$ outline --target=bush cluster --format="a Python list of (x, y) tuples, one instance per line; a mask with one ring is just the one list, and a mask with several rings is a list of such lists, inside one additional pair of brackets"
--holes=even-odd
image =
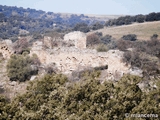
[[(121, 80), (116, 83), (107, 82), (101, 83), (95, 77), (93, 73), (87, 75), (83, 80), (75, 82), (69, 82), (65, 76), (60, 74), (54, 74), (45, 76), (41, 79), (37, 81), (31, 82), (26, 93), (15, 98), (12, 102), (8, 102), (4, 97), (0, 97), (0, 115), (1, 113), (0, 119), (35, 119), (33, 120), (39, 119), (43, 120), (50, 119), (48, 120), (55, 119), (60, 119), (64, 120), (66, 119), (73, 120), (78, 119), (83, 120), (92, 119), (101, 120), (108, 119), (106, 120), (126, 119), (125, 113), (133, 114), (137, 113), (146, 114), (160, 114), (159, 104), (160, 94), (160, 89), (158, 88), (151, 90), (147, 93), (142, 91), (137, 84), (143, 80), (138, 77), (134, 76), (130, 76), (126, 75)], [(159, 120), (159, 116), (156, 118), (151, 118), (151, 120), (155, 119)]]
[(130, 15), (120, 17), (116, 19), (112, 19), (108, 21), (107, 21), (105, 25), (108, 26), (112, 26), (116, 25), (117, 26), (122, 25), (126, 25), (131, 24), (135, 22), (142, 23), (146, 21), (148, 22), (151, 21), (159, 21), (160, 19), (160, 12), (157, 13), (153, 12), (151, 13), (150, 13), (146, 15), (139, 14), (134, 16), (128, 16)]
[(109, 49), (113, 49), (117, 48), (117, 44), (116, 41), (111, 37), (113, 36), (106, 34), (108, 35), (103, 36), (102, 32), (96, 32), (87, 36), (87, 47), (95, 47), (96, 46), (97, 51), (101, 52), (105, 51), (105, 52), (109, 50)]
[(7, 64), (7, 69), (8, 77), (9, 77), (11, 81), (17, 81), (24, 82), (26, 80), (30, 79), (31, 76), (38, 73), (38, 69), (36, 67), (36, 70), (34, 66), (33, 68), (33, 65), (40, 64), (40, 63), (37, 57), (33, 56), (32, 58), (27, 55), (12, 55)]
[(125, 40), (136, 41), (137, 40), (137, 36), (134, 34), (130, 34), (126, 35), (123, 35), (122, 39)]
[[(149, 77), (151, 75), (158, 76), (160, 73), (160, 67), (159, 69), (160, 63), (160, 41), (156, 39), (151, 39), (153, 40), (145, 41), (141, 41), (131, 42), (127, 41), (127, 43), (125, 42), (121, 44), (121, 48), (125, 49), (126, 50), (128, 48), (133, 48), (130, 50), (125, 52), (124, 55), (124, 59), (123, 57), (124, 62), (128, 63), (135, 67), (138, 67), (143, 70), (143, 72), (144, 76), (148, 76)], [(125, 43), (127, 44), (124, 44)]]

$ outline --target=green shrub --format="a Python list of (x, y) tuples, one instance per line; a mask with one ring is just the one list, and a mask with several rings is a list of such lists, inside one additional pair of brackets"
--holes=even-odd
[(136, 41), (137, 39), (137, 35), (133, 34), (129, 34), (127, 35), (123, 35), (122, 39), (125, 40)]
[(107, 46), (103, 44), (99, 44), (96, 49), (98, 52), (107, 52), (108, 50)]
[(32, 60), (28, 55), (24, 56), (25, 55), (12, 55), (9, 61), (8, 62), (7, 67), (8, 77), (9, 77), (11, 81), (18, 81), (22, 82), (26, 80), (30, 79), (31, 75), (35, 74), (39, 71), (35, 70), (32, 70), (32, 67), (31, 66), (33, 61)]
[[(142, 91), (137, 84), (142, 81), (142, 78), (136, 76), (126, 75), (119, 80), (118, 82), (114, 83), (107, 81), (103, 83), (95, 79), (95, 72), (89, 73), (85, 73), (89, 76), (85, 79), (75, 82), (71, 82), (67, 80), (66, 76), (59, 74), (46, 75), (42, 79), (35, 81), (31, 82), (27, 89), (26, 93), (17, 97), (10, 104), (3, 98), (5, 97), (0, 97), (0, 119), (4, 120), (13, 119), (18, 120), (16, 119), (24, 120), (22, 119), (41, 120), (66, 120), (64, 119), (73, 120), (77, 119), (82, 120), (88, 120), (86, 119), (93, 120), (115, 120), (119, 119), (126, 120), (125, 113), (134, 114), (138, 113), (145, 114), (160, 114), (159, 106), (160, 94), (160, 89), (155, 89), (148, 92), (147, 93)], [(158, 120), (158, 118), (154, 118), (152, 119)]]

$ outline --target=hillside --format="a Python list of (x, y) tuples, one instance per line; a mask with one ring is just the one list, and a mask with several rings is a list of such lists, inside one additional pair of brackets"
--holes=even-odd
[(0, 5), (0, 38), (5, 39), (12, 39), (12, 41), (16, 41), (19, 35), (33, 35), (37, 38), (37, 34), (42, 34), (38, 36), (40, 36), (44, 34), (48, 31), (58, 30), (60, 32), (62, 31), (73, 30), (74, 27), (79, 23), (83, 23), (84, 25), (84, 29), (87, 28), (88, 30), (92, 27), (91, 26), (98, 22), (101, 26), (109, 19), (120, 17), (117, 15), (118, 16), (111, 15), (107, 16), (103, 15), (104, 16), (95, 15), (89, 16), (82, 14), (77, 14), (61, 13), (47, 12), (40, 10), (31, 9), (29, 8), (25, 9), (21, 7), (19, 9), (18, 7), (4, 6)]
[(137, 39), (142, 40), (146, 40), (150, 39), (150, 37), (154, 34), (158, 34), (160, 37), (160, 21), (154, 21), (156, 22), (151, 22), (139, 23), (135, 23), (130, 25), (116, 26), (110, 27), (106, 27), (103, 29), (97, 30), (98, 32), (102, 32), (104, 36), (105, 35), (107, 34), (112, 35), (113, 38), (120, 39), (123, 35), (130, 34), (135, 34), (137, 35)]

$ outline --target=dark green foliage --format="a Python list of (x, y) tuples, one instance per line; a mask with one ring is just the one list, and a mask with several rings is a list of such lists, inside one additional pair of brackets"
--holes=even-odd
[(98, 22), (94, 24), (91, 26), (91, 27), (92, 30), (96, 30), (101, 29), (105, 26), (104, 25)]
[(5, 22), (5, 15), (2, 13), (0, 13), (0, 22)]
[(112, 36), (110, 35), (105, 35), (105, 36), (101, 38), (101, 40), (103, 44), (107, 44), (111, 42), (112, 38)]
[(116, 83), (107, 82), (101, 83), (96, 79), (95, 72), (88, 74), (87, 71), (84, 76), (83, 80), (75, 82), (69, 82), (65, 76), (60, 74), (45, 75), (42, 79), (30, 83), (27, 89), (28, 89), (27, 93), (17, 97), (13, 101), (9, 103), (4, 97), (0, 97), (0, 112), (1, 114), (0, 119), (39, 119), (43, 120), (50, 119), (48, 120), (55, 119), (60, 119), (64, 120), (67, 119), (71, 119), (75, 120), (76, 119), (84, 120), (86, 119), (107, 120), (128, 119), (125, 117), (125, 113), (130, 113), (136, 114), (134, 113), (156, 114), (160, 114), (159, 106), (160, 94), (159, 88), (150, 91), (146, 93), (141, 91), (137, 84), (142, 81), (141, 77), (126, 75), (123, 77)]
[(132, 50), (128, 51), (127, 50), (124, 54), (124, 58), (123, 60), (127, 63), (131, 64), (132, 66), (141, 68), (143, 71), (144, 76), (147, 77), (145, 76), (149, 77), (151, 75), (158, 76), (160, 73), (160, 68), (159, 70), (160, 62), (159, 63), (160, 55), (160, 41), (156, 39), (153, 39), (149, 41), (139, 41), (132, 43), (130, 41), (130, 44), (124, 44), (123, 43), (122, 48), (125, 48), (125, 50), (128, 48), (132, 48)]
[(143, 23), (145, 20), (145, 16), (143, 15), (138, 15), (134, 16), (136, 17), (136, 22), (141, 23)]
[(107, 65), (105, 66), (97, 67), (93, 68), (89, 68), (82, 70), (77, 70), (73, 71), (71, 75), (70, 80), (74, 81), (78, 81), (84, 79), (84, 77), (88, 76), (92, 76), (93, 78), (101, 76), (100, 75), (100, 71), (98, 70), (107, 69), (108, 66)]
[(151, 40), (157, 40), (158, 36), (157, 34), (153, 34), (151, 37)]
[(155, 57), (153, 57), (149, 55), (143, 53), (135, 52), (126, 52), (124, 55), (124, 59), (125, 59), (127, 63), (128, 61), (131, 65), (142, 69), (143, 71), (144, 76), (154, 75), (158, 75), (159, 73), (159, 60)]
[(126, 15), (128, 16), (123, 16), (116, 19), (112, 19), (106, 22), (105, 25), (106, 26), (112, 26), (117, 25), (115, 26), (126, 25), (131, 24), (135, 22), (142, 23), (146, 21), (148, 22), (151, 21), (159, 21), (160, 19), (160, 12), (156, 13), (152, 12), (154, 13), (150, 13), (147, 15), (141, 15), (141, 14), (133, 16), (130, 16)]
[(85, 23), (78, 23), (74, 26), (73, 30), (76, 31), (80, 31), (86, 33), (90, 31), (90, 30), (87, 24)]
[(123, 35), (122, 39), (125, 40), (136, 41), (137, 39), (137, 35), (133, 34), (129, 34), (127, 35)]
[(160, 20), (160, 12), (156, 13), (155, 12), (148, 14), (146, 17), (146, 21), (156, 21)]
[(87, 36), (87, 45), (88, 47), (92, 47), (96, 46), (96, 48), (98, 52), (106, 52), (110, 49), (115, 49), (117, 47), (116, 42), (112, 37), (113, 36), (106, 34), (108, 35), (103, 36), (101, 32), (96, 32)]
[(160, 98), (159, 89), (156, 89), (148, 93), (142, 92), (140, 88), (138, 87), (137, 83), (139, 83), (142, 79), (138, 77), (134, 76), (125, 75), (122, 79), (115, 84), (108, 82), (101, 83), (92, 76), (92, 74), (85, 76), (84, 80), (72, 83), (68, 83), (66, 76), (53, 74), (51, 75), (47, 75), (40, 80), (31, 83), (26, 94), (22, 95), (18, 97), (11, 103), (5, 102), (6, 100), (4, 98), (0, 99), (1, 105), (0, 109), (2, 114), (1, 119), (44, 119), (91, 119), (102, 120), (106, 119), (108, 120), (121, 119), (125, 119), (125, 113), (141, 113), (156, 114), (160, 114), (159, 106), (159, 102), (158, 102)]
[(22, 82), (26, 80), (30, 79), (31, 75), (36, 74), (37, 74), (38, 70), (37, 72), (37, 69), (32, 69), (31, 65), (33, 64), (35, 59), (33, 58), (31, 59), (28, 55), (24, 56), (26, 55), (12, 55), (9, 61), (8, 62), (7, 67), (8, 77), (9, 77), (11, 81), (18, 81)]
[(104, 36), (103, 35), (103, 33), (101, 32), (96, 32), (95, 34), (99, 36), (100, 37)]
[[(31, 35), (34, 35), (34, 38), (37, 39), (42, 37), (34, 34), (35, 32), (39, 34), (44, 34), (46, 30), (47, 31), (50, 30), (54, 30), (58, 29), (61, 31), (68, 29), (73, 29), (73, 27), (78, 23), (82, 23), (87, 24), (91, 21), (85, 18), (88, 18), (88, 16), (80, 15), (73, 15), (73, 14), (68, 18), (63, 19), (63, 18), (60, 13), (56, 13), (50, 12), (46, 13), (45, 11), (32, 9), (29, 8), (27, 9), (15, 7), (6, 6), (0, 5), (0, 38), (5, 39), (11, 38), (15, 37), (15, 38), (19, 36), (20, 35), (27, 35), (29, 34), (20, 34), (20, 31), (23, 30), (28, 31), (30, 36)], [(88, 24), (87, 26), (80, 26), (82, 27), (78, 29), (81, 31), (86, 32), (90, 31), (89, 30)], [(15, 40), (17, 39), (13, 39), (13, 41)]]

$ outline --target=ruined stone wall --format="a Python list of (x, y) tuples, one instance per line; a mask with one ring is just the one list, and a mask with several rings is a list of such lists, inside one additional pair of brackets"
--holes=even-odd
[(10, 58), (11, 54), (12, 55), (14, 51), (12, 49), (12, 41), (10, 40), (3, 40), (5, 41), (1, 41), (0, 44), (0, 53), (2, 53), (3, 57), (3, 58), (7, 59)]
[(70, 43), (75, 45), (75, 48), (84, 49), (86, 48), (86, 34), (79, 31), (77, 31), (69, 33), (64, 36), (64, 41), (69, 42), (70, 42)]
[(118, 50), (111, 50), (107, 52), (98, 52), (95, 50), (85, 49), (83, 50), (77, 49), (74, 47), (67, 48), (63, 47), (64, 48), (58, 48), (38, 51), (32, 51), (31, 49), (31, 54), (35, 53), (36, 54), (37, 54), (41, 62), (41, 63), (45, 64), (45, 65), (54, 63), (57, 66), (58, 70), (59, 71), (65, 74), (70, 74), (75, 70), (82, 70), (88, 67), (97, 67), (101, 66), (108, 65), (108, 69), (107, 70), (103, 72), (102, 78), (111, 79), (117, 79), (123, 76), (123, 74), (125, 74), (129, 72), (130, 66), (126, 66), (126, 64), (122, 62), (122, 60), (123, 52)]

